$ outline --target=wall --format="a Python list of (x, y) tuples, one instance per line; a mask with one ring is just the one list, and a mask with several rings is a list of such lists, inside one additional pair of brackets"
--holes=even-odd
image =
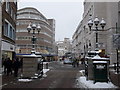
[(2, 30), (2, 13), (1, 4), (1, 0), (0, 1), (0, 69), (2, 65), (1, 66), (2, 56), (1, 48), (2, 42), (1, 40), (2, 36), (1, 38)]

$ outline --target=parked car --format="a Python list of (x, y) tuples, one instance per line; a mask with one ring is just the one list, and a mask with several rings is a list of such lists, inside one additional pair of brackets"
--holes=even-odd
[(62, 62), (65, 64), (72, 64), (72, 61), (68, 59), (66, 59)]

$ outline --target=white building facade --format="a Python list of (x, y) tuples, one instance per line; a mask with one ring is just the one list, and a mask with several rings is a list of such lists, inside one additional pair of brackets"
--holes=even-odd
[(64, 53), (72, 52), (72, 46), (71, 42), (69, 38), (64, 38), (64, 41), (56, 41), (56, 42), (58, 49), (58, 56), (64, 56), (66, 54)]
[[(113, 36), (116, 32), (116, 27), (117, 23), (119, 26), (120, 21), (119, 20), (120, 16), (119, 9), (119, 3), (117, 2), (89, 2), (92, 0), (85, 0), (84, 4), (84, 8), (83, 19), (79, 24), (72, 38), (73, 38), (73, 51), (78, 54), (78, 55), (82, 57), (86, 55), (84, 54), (88, 54), (86, 53), (91, 50), (95, 50), (96, 48), (96, 31), (94, 31), (90, 30), (88, 26), (88, 22), (89, 18), (92, 18), (94, 20), (96, 16), (98, 17), (100, 21), (101, 21), (103, 17), (106, 22), (105, 30), (103, 31), (100, 26), (98, 26), (99, 30), (101, 30), (102, 31), (98, 31), (98, 46), (99, 50), (102, 50), (106, 53), (104, 54), (110, 57), (110, 61), (111, 63), (115, 63), (117, 61), (116, 54), (116, 48), (114, 46), (113, 40)], [(95, 28), (94, 25), (93, 28)], [(117, 27), (119, 27), (118, 25)]]

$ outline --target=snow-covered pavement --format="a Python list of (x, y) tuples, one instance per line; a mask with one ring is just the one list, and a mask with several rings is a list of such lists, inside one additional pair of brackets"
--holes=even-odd
[[(33, 80), (31, 79), (20, 79), (22, 78), (18, 79), (18, 81), (23, 82), (31, 82)], [(43, 69), (43, 77), (47, 77), (46, 73), (51, 69)], [(37, 76), (36, 78), (38, 78)]]
[(45, 74), (46, 73), (51, 69), (43, 69), (43, 73)]
[[(113, 84), (111, 83), (113, 82), (107, 82), (109, 83), (103, 82), (96, 82), (95, 85), (93, 80), (87, 80), (85, 76), (84, 77), (82, 73), (82, 76), (77, 79), (78, 83), (78, 87), (83, 86), (83, 88), (119, 88)], [(81, 73), (85, 71), (83, 71), (83, 70), (79, 72)]]
[(46, 73), (51, 69), (43, 69), (43, 77), (47, 77)]

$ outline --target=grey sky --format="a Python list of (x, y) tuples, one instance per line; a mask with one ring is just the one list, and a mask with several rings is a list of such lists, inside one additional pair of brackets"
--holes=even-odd
[(40, 2), (42, 1), (37, 2), (33, 2), (33, 0), (32, 1), (31, 3), (31, 0), (27, 0), (27, 2), (26, 2), (23, 0), (21, 1), (23, 2), (19, 2), (18, 5), (18, 9), (25, 7), (33, 7), (39, 10), (46, 18), (51, 19), (51, 18), (56, 20), (56, 35), (55, 37), (56, 41), (61, 40), (62, 40), (66, 37), (68, 38), (72, 38), (72, 36), (76, 29), (78, 25), (82, 18), (83, 10), (83, 2), (84, 0), (79, 1), (75, 2), (70, 1), (69, 3), (69, 1), (63, 2), (53, 2), (55, 1), (49, 2)]

